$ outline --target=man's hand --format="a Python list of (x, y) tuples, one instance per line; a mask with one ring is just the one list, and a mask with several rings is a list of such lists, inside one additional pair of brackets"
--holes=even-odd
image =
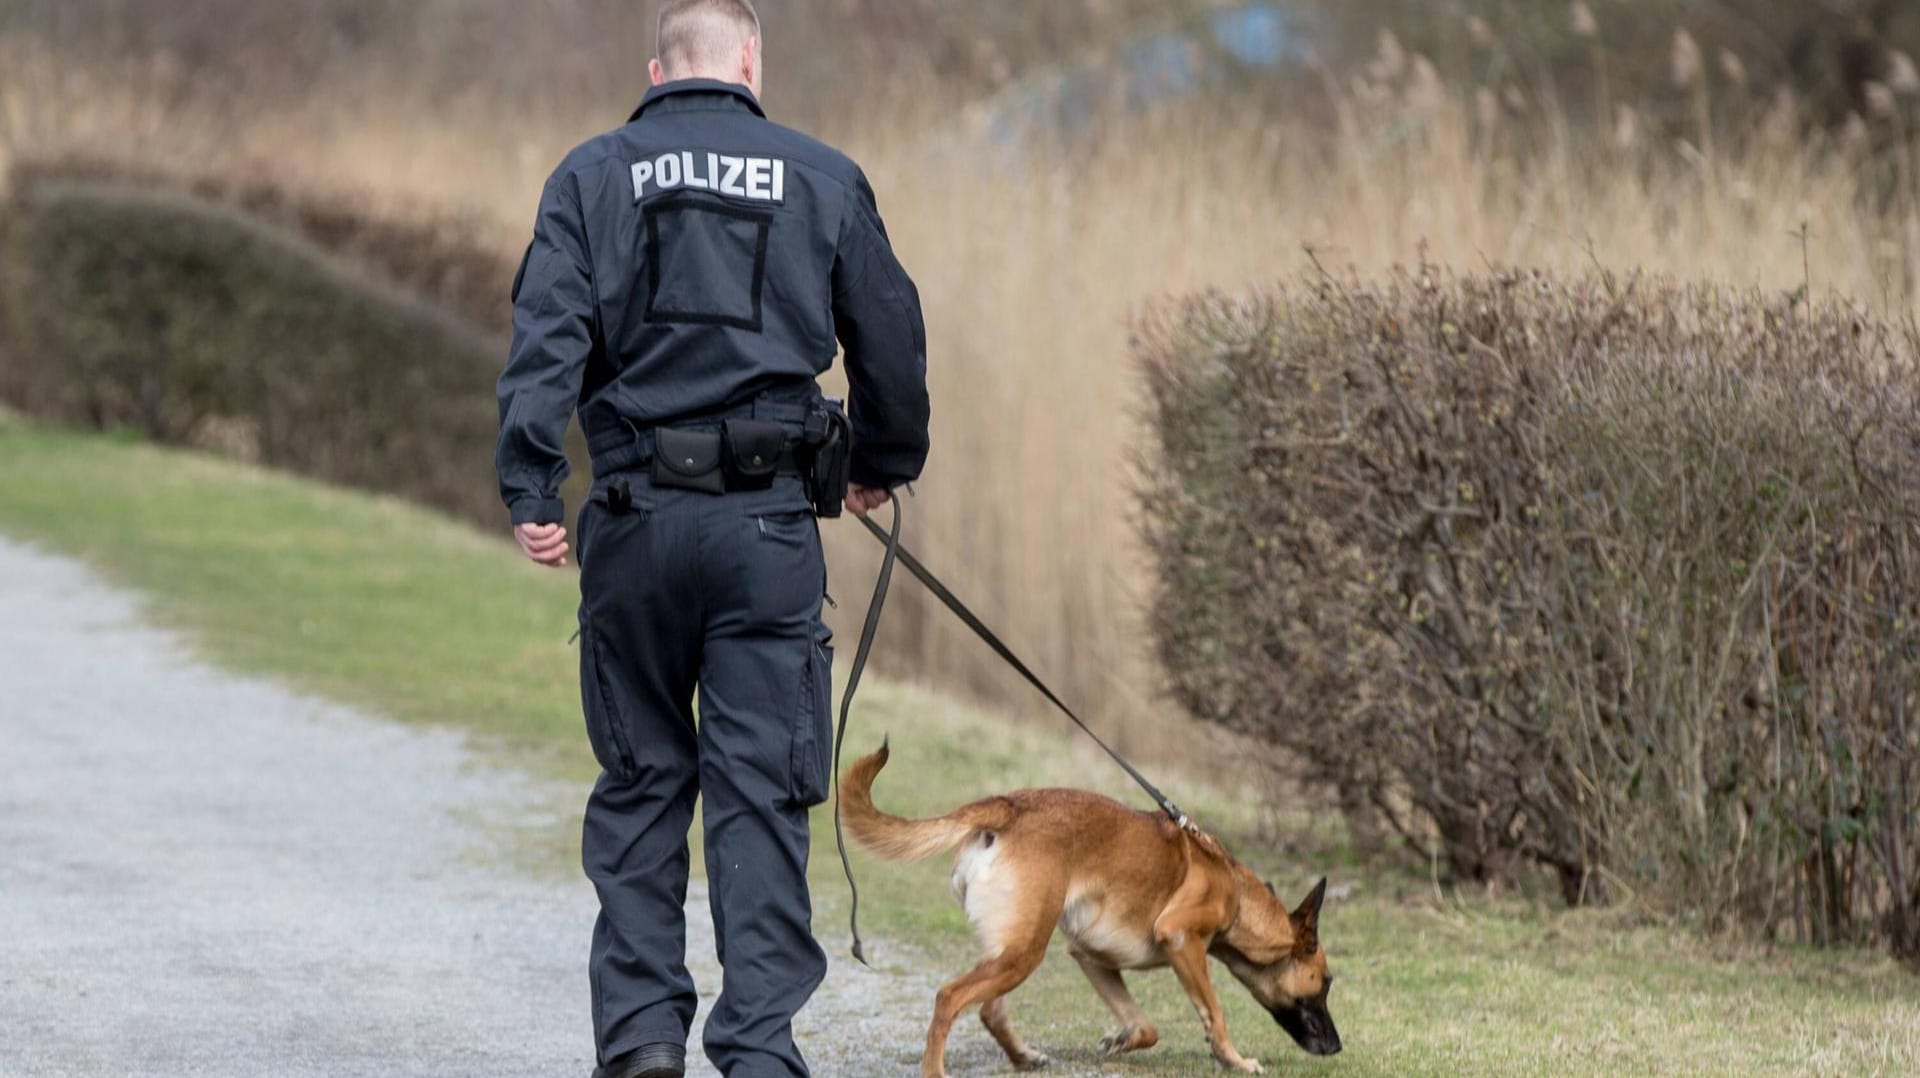
[(851, 483), (845, 504), (859, 517), (866, 517), (870, 512), (891, 500), (892, 494), (886, 489), (866, 487)]
[(514, 528), (515, 538), (529, 559), (539, 564), (557, 568), (567, 565), (568, 544), (566, 528), (557, 524), (523, 524)]

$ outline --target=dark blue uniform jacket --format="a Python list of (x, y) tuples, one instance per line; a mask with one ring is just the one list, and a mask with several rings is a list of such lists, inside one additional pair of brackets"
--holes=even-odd
[(559, 523), (565, 514), (558, 492), (569, 471), (562, 440), (576, 406), (595, 459), (631, 448), (640, 432), (722, 414), (759, 398), (804, 399), (844, 345), (854, 432), (853, 482), (887, 488), (918, 478), (928, 450), (924, 326), (916, 288), (893, 254), (869, 184), (853, 161), (816, 140), (770, 122), (745, 86), (688, 79), (653, 88), (627, 125), (588, 142), (569, 154), (545, 187), (533, 240), (514, 290), (514, 344), (498, 389), (502, 425), (496, 460), (503, 496), (515, 523)]

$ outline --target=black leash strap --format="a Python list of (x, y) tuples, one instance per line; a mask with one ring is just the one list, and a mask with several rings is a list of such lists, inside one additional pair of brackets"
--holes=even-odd
[(876, 636), (896, 561), (901, 553), (900, 543), (902, 516), (900, 499), (897, 495), (891, 501), (893, 511), (891, 532), (883, 531), (866, 516), (860, 519), (887, 547), (868, 608), (856, 652), (841, 701), (833, 753), (834, 787), (835, 791), (834, 824), (837, 849), (849, 887), (851, 898), (850, 924), (853, 956), (863, 964), (867, 964), (857, 922), (859, 900), (857, 888), (843, 833), (839, 792), (842, 750), (847, 730), (851, 706)]
[(1191, 818), (1120, 754), (1103, 740), (968, 607), (909, 551), (899, 544), (897, 514), (894, 533), (890, 536), (871, 521), (863, 518), (862, 522), (875, 537), (888, 544), (888, 565), (883, 570), (883, 581), (891, 571), (891, 563), (895, 558), (959, 619), (1003, 660), (1085, 733), (1148, 794), (1169, 819), (1185, 830), (1192, 825)]

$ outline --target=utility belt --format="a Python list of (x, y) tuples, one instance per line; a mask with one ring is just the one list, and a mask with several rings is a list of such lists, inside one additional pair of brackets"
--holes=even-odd
[[(595, 473), (601, 479), (634, 469), (646, 473), (654, 487), (688, 490), (715, 495), (769, 489), (780, 476), (802, 478), (817, 516), (828, 518), (840, 517), (848, 487), (852, 432), (843, 408), (837, 400), (819, 399), (801, 405), (779, 404), (776, 418), (766, 417), (774, 410), (765, 403), (736, 415), (718, 417), (684, 426), (635, 431), (631, 442), (594, 451)], [(610, 504), (632, 499), (630, 488), (617, 477), (609, 485)]]

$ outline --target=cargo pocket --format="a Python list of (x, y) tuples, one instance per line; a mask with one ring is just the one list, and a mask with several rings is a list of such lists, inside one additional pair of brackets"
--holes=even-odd
[(831, 694), (832, 648), (823, 642), (812, 642), (803, 672), (792, 746), (791, 784), (794, 801), (807, 808), (827, 801), (831, 784), (833, 729)]
[(634, 771), (634, 761), (618, 708), (618, 698), (608, 680), (603, 646), (595, 631), (591, 618), (583, 606), (580, 611), (580, 674), (583, 709), (588, 736), (596, 760), (608, 773), (621, 777), (630, 777)]
[(755, 519), (760, 540), (790, 547), (807, 548), (819, 543), (819, 533), (817, 517), (809, 510), (758, 515)]
[(648, 322), (721, 325), (760, 333), (763, 325), (762, 304), (772, 214), (691, 196), (657, 199), (644, 209), (649, 275), (645, 317)]

